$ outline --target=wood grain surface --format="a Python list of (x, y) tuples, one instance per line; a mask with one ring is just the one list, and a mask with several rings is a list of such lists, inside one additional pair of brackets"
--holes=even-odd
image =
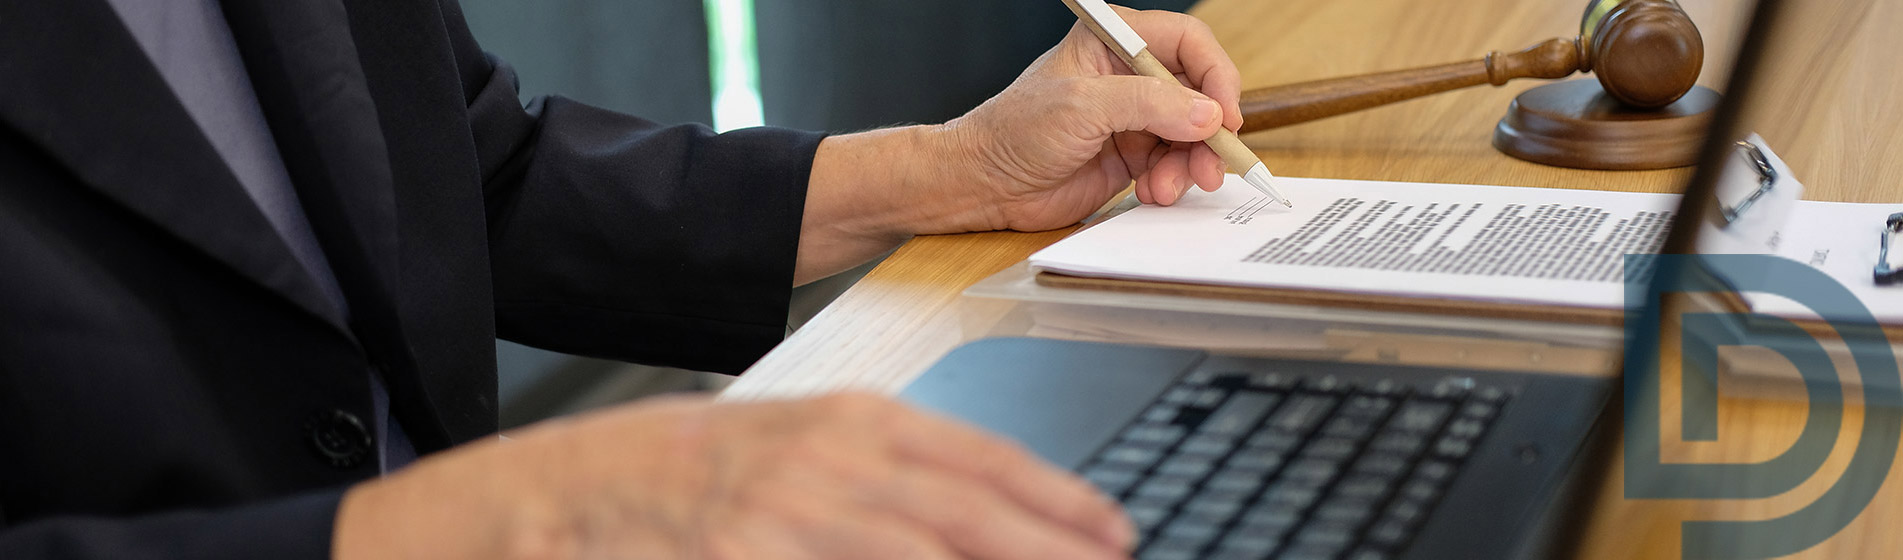
[[(983, 233), (915, 238), (735, 382), (723, 399), (788, 398), (841, 390), (896, 391), (949, 349), (981, 334), (1009, 309), (1009, 304), (960, 297), (961, 290), (1068, 234), (1069, 229), (1042, 233)], [(1779, 40), (1770, 68), (1775, 79), (1755, 95), (1752, 126), (1793, 166), (1811, 199), (1868, 202), (1903, 202), (1903, 162), (1896, 135), (1903, 113), (1895, 92), (1902, 91), (1903, 3), (1869, 0), (1807, 0), (1794, 2), (1792, 32)], [(1247, 88), (1451, 62), (1575, 33), (1583, 0), (1204, 0), (1191, 11), (1210, 24), (1240, 68)], [(1685, 170), (1618, 172), (1562, 169), (1523, 162), (1495, 152), (1489, 142), (1495, 124), (1513, 96), (1537, 82), (1451, 92), (1348, 115), (1243, 136), (1277, 175), (1381, 180), (1671, 192), (1688, 176)], [(1767, 519), (1807, 505), (1838, 479), (1856, 442), (1863, 412), (1852, 405), (1844, 412), (1843, 431), (1825, 467), (1797, 489), (1775, 498), (1749, 501), (1626, 500), (1617, 467), (1589, 500), (1578, 503), (1585, 532), (1577, 551), (1585, 558), (1678, 558), (1680, 521), (1707, 519)], [(1667, 410), (1665, 457), (1668, 461), (1753, 462), (1773, 458), (1796, 440), (1807, 409), (1802, 402), (1727, 398), (1720, 404), (1718, 442), (1676, 442), (1676, 415)], [(1903, 492), (1893, 471), (1872, 505), (1844, 531), (1798, 558), (1895, 558), (1903, 555)], [(1684, 0), (1708, 45), (1702, 84), (1723, 90), (1733, 49), (1752, 3), (1734, 0)], [(1677, 403), (1676, 384), (1668, 377), (1662, 399)]]

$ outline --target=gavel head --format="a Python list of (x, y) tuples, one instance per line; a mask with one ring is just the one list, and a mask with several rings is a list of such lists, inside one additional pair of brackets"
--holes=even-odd
[(1582, 69), (1593, 72), (1606, 92), (1623, 103), (1640, 108), (1656, 108), (1671, 104), (1694, 87), (1703, 63), (1703, 45), (1701, 36), (1687, 14), (1673, 0), (1591, 0), (1582, 21), (1578, 44)]

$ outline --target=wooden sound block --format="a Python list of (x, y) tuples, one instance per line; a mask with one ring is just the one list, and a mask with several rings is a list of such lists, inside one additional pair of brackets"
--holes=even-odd
[(1527, 161), (1568, 168), (1612, 170), (1649, 170), (1695, 165), (1701, 143), (1722, 96), (1705, 86), (1695, 87), (1676, 102), (1657, 109), (1637, 109), (1622, 104), (1605, 93), (1596, 79), (1578, 79), (1535, 87), (1517, 96), (1494, 132), (1493, 145), (1502, 152)]

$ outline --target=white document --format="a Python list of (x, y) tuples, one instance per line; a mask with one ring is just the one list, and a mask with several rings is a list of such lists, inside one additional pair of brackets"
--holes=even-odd
[[(1903, 286), (1877, 286), (1874, 280), (1874, 270), (1879, 252), (1880, 238), (1886, 219), (1893, 212), (1903, 212), (1903, 204), (1882, 204), (1803, 201), (1794, 206), (1786, 228), (1780, 232), (1775, 253), (1809, 265), (1829, 275), (1855, 295), (1881, 324), (1903, 324)], [(1755, 312), (1798, 318), (1815, 318), (1818, 314), (1790, 299), (1758, 292), (1746, 292), (1741, 295)]]
[(1087, 229), (1031, 256), (1032, 267), (1071, 275), (1260, 287), (1290, 288), (1608, 308), (1623, 306), (1624, 254), (1656, 252), (1664, 240), (1679, 198), (1677, 194), (1293, 178), (1279, 178), (1279, 187), (1294, 203), (1292, 210), (1270, 202), (1232, 174), (1215, 194), (1193, 190), (1176, 206), (1142, 206)]

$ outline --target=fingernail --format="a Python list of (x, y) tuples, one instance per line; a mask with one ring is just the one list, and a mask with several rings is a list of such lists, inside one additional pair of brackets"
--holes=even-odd
[(1199, 127), (1208, 125), (1219, 116), (1220, 108), (1216, 102), (1209, 99), (1199, 98), (1193, 101), (1192, 108), (1190, 114), (1190, 120), (1192, 124)]
[(1176, 187), (1176, 199), (1179, 200), (1183, 197), (1192, 185), (1192, 179), (1187, 175), (1183, 175), (1178, 178)]

